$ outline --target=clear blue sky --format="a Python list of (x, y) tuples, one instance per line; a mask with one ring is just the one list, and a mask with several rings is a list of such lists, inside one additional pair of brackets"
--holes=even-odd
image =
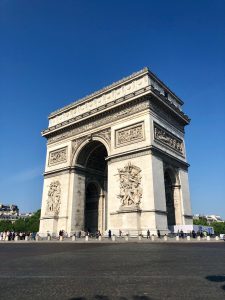
[(0, 203), (17, 203), (21, 211), (33, 211), (41, 207), (41, 202), (46, 146), (46, 141), (39, 133), (48, 126), (47, 117), (49, 113), (140, 69), (147, 66), (163, 80), (185, 103), (184, 110), (192, 120), (190, 126), (186, 127), (186, 140), (188, 160), (191, 165), (189, 172), (193, 213), (216, 213), (225, 217), (225, 99), (225, 1), (190, 0), (166, 1), (141, 0), (99, 1), (13, 0), (15, 1), (0, 0), (0, 131), (1, 135), (0, 152)]

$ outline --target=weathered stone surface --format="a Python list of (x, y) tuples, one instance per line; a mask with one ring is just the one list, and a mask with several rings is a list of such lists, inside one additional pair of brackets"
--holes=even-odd
[(120, 229), (124, 234), (133, 235), (139, 235), (149, 229), (152, 234), (156, 234), (159, 228), (162, 235), (168, 232), (170, 225), (192, 224), (188, 177), (184, 138), (184, 126), (189, 123), (189, 118), (180, 110), (183, 102), (146, 68), (106, 88), (51, 114), (49, 118), (49, 128), (41, 133), (48, 139), (40, 227), (40, 235), (57, 235), (60, 229), (71, 235), (80, 231), (88, 231), (92, 233), (99, 231), (103, 234), (108, 234), (108, 230), (118, 235)]

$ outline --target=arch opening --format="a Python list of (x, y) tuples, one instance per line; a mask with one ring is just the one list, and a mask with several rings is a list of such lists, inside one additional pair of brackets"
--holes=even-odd
[(164, 175), (165, 189), (166, 203), (167, 215), (167, 219), (168, 227), (171, 226), (176, 225), (175, 209), (174, 200), (174, 185), (175, 185), (173, 173), (172, 175), (171, 172), (167, 171), (165, 171)]
[(102, 234), (106, 229), (106, 212), (107, 204), (106, 206), (107, 194), (107, 163), (106, 158), (108, 155), (106, 147), (99, 141), (90, 141), (81, 149), (76, 161), (77, 166), (81, 167), (80, 171), (80, 175), (84, 178), (84, 202), (83, 225), (83, 229), (87, 232), (94, 234), (96, 231), (100, 231)]

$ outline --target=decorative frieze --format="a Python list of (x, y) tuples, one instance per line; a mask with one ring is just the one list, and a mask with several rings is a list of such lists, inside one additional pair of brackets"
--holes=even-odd
[(141, 201), (142, 196), (141, 179), (141, 169), (138, 167), (129, 162), (124, 168), (120, 168), (119, 167), (118, 172), (120, 183), (120, 194), (117, 196), (119, 197), (121, 202), (121, 206), (120, 209), (135, 209), (139, 208), (139, 205)]
[(177, 137), (173, 134), (168, 131), (164, 128), (154, 122), (154, 138), (155, 140), (178, 152), (183, 155), (184, 153), (183, 141)]
[(50, 144), (63, 139), (80, 134), (80, 133), (85, 132), (92, 129), (97, 128), (103, 125), (108, 124), (111, 122), (113, 122), (122, 118), (133, 114), (141, 111), (149, 107), (149, 101), (146, 101), (140, 102), (140, 98), (139, 101), (135, 104), (131, 104), (127, 105), (123, 108), (121, 108), (115, 112), (111, 111), (110, 113), (104, 114), (100, 116), (93, 121), (91, 118), (88, 123), (84, 124), (85, 123), (76, 124), (76, 128), (68, 129), (64, 132), (59, 133), (54, 136), (48, 138), (48, 144)]
[(49, 153), (48, 166), (50, 166), (63, 163), (67, 161), (67, 147), (65, 147), (52, 151)]
[[(147, 69), (144, 69), (139, 72), (127, 78), (128, 82), (124, 81), (118, 82), (116, 84), (117, 86), (120, 82), (120, 85), (111, 90), (109, 89), (115, 87), (112, 85), (91, 95), (79, 100), (72, 104), (68, 106), (63, 108), (60, 114), (60, 110), (55, 112), (58, 114), (54, 116), (50, 115), (49, 125), (50, 127), (65, 121), (82, 114), (91, 110), (92, 109), (97, 109), (102, 105), (106, 105), (110, 103), (110, 102), (114, 100), (125, 96), (144, 87), (148, 86), (148, 80)], [(137, 76), (139, 74), (138, 78), (132, 78)], [(67, 111), (62, 112), (66, 109)]]
[(116, 130), (115, 135), (116, 147), (120, 147), (125, 145), (135, 143), (141, 141), (142, 141), (145, 139), (144, 128), (144, 122), (140, 122), (131, 126), (128, 126), (118, 130)]
[(61, 198), (61, 186), (59, 181), (53, 181), (50, 185), (49, 187), (47, 203), (46, 215), (51, 216), (58, 216), (60, 208)]

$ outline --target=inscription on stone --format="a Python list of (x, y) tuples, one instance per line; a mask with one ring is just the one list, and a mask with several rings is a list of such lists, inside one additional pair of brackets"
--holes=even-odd
[(62, 163), (67, 161), (67, 147), (63, 147), (65, 148), (61, 148), (50, 152), (49, 154), (49, 158), (48, 165), (50, 166)]
[(116, 131), (116, 147), (118, 147), (128, 144), (136, 143), (135, 142), (144, 140), (144, 124), (142, 121), (141, 123), (135, 124), (131, 126), (120, 129)]
[(184, 153), (183, 145), (183, 141), (165, 129), (159, 125), (155, 123), (154, 124), (154, 137), (156, 141), (158, 141), (167, 146), (183, 155)]

